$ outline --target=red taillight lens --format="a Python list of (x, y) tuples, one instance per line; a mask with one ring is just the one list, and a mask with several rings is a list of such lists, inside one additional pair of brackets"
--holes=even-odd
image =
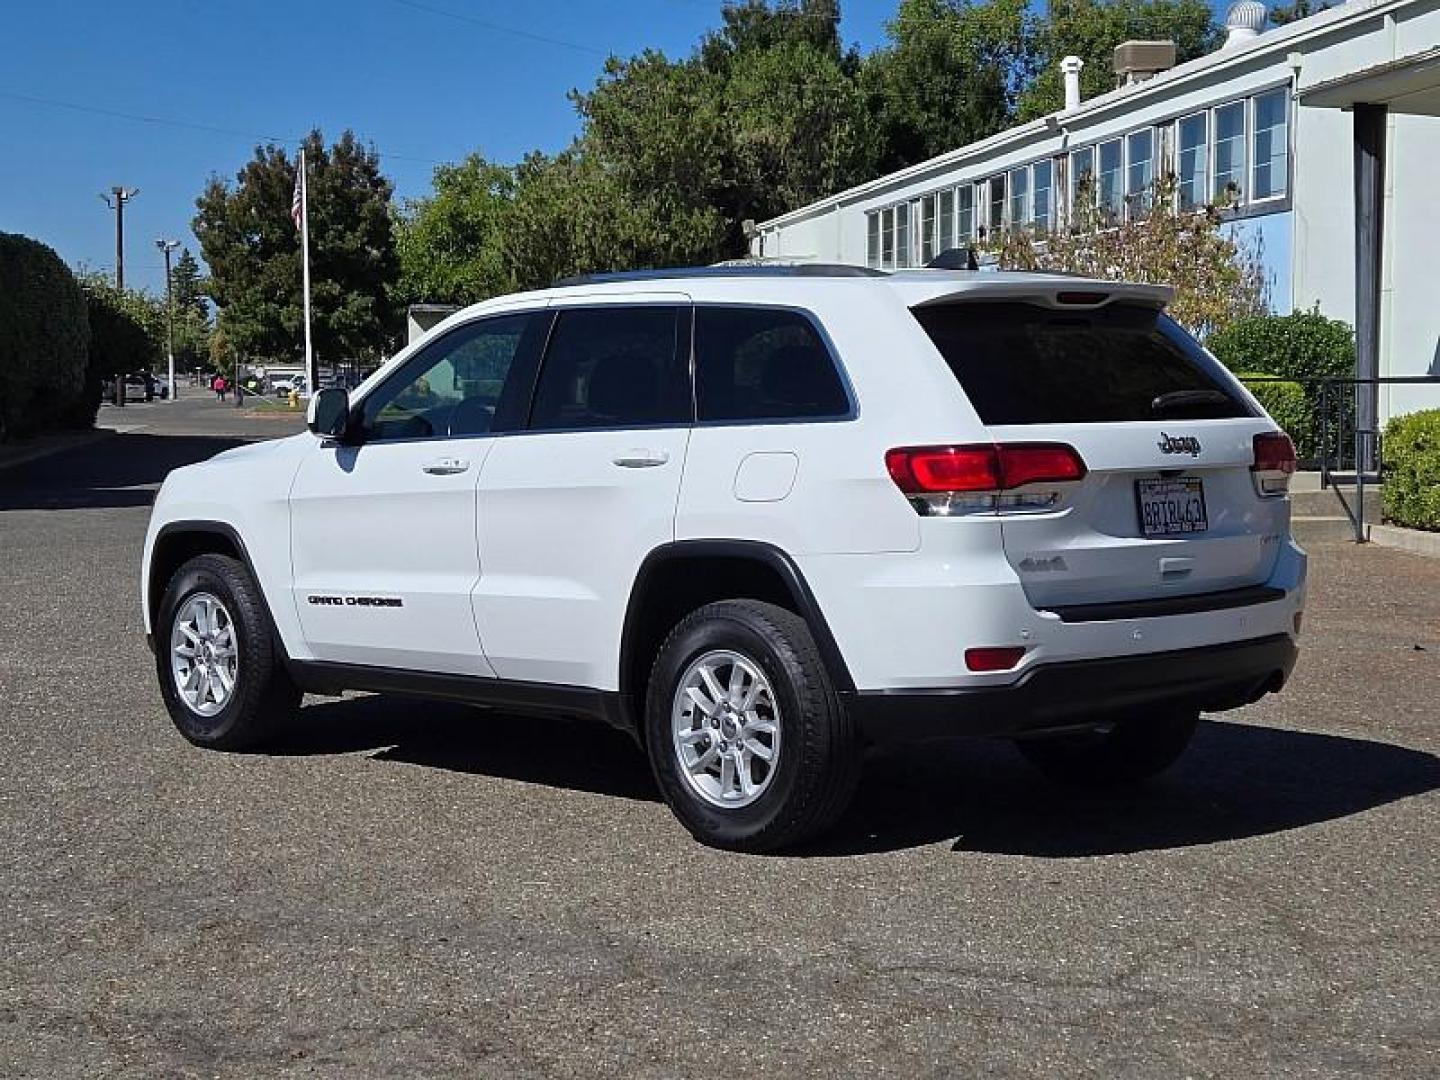
[(979, 647), (965, 650), (964, 657), (966, 666), (970, 671), (981, 672), (1007, 671), (1013, 669), (1025, 654), (1026, 648), (1018, 646), (1005, 646), (1001, 647)]
[(1018, 443), (900, 448), (890, 450), (886, 456), (887, 468), (893, 480), (907, 494), (1002, 491), (1034, 483), (1075, 481), (1087, 474), (1084, 462), (1073, 448), (1064, 444)]
[(1286, 474), (1292, 474), (1296, 471), (1297, 461), (1295, 449), (1290, 437), (1282, 432), (1258, 433), (1253, 438), (1254, 463), (1251, 470), (1255, 472), (1282, 472)]

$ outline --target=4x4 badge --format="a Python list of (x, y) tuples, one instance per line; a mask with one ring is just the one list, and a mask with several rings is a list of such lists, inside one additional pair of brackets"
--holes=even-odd
[(1158, 444), (1160, 451), (1165, 454), (1176, 454), (1187, 453), (1192, 456), (1198, 456), (1201, 451), (1201, 445), (1198, 439), (1192, 436), (1171, 436), (1162, 431)]

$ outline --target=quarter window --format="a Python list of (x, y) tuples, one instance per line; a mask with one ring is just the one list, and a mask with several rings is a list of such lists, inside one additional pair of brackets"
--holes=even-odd
[(1177, 124), (1177, 193), (1181, 209), (1191, 209), (1203, 203), (1206, 198), (1207, 147), (1206, 143), (1207, 127), (1206, 117), (1203, 113), (1181, 119)]
[(677, 337), (681, 321), (681, 309), (669, 306), (625, 306), (560, 309), (541, 368), (530, 424), (531, 429), (554, 430), (689, 423), (691, 415), (688, 372), (677, 356)]
[(1288, 90), (1282, 89), (1253, 98), (1254, 120), (1253, 153), (1254, 169), (1250, 196), (1252, 201), (1283, 196), (1286, 191), (1288, 175), (1288, 145), (1287, 122)]
[(1242, 100), (1214, 109), (1215, 136), (1214, 140), (1215, 154), (1212, 178), (1213, 197), (1218, 202), (1235, 202), (1242, 194), (1245, 169), (1245, 104)]
[(759, 308), (731, 308), (700, 306), (696, 308), (695, 357), (697, 414), (700, 421), (728, 421), (837, 418), (849, 415), (850, 404), (830, 353), (811, 322), (797, 311)]
[(366, 442), (421, 438), (474, 436), (521, 427), (534, 373), (533, 359), (541, 345), (549, 320), (545, 312), (511, 314), (474, 321), (458, 327), (419, 352), (399, 372), (365, 399), (362, 408)]

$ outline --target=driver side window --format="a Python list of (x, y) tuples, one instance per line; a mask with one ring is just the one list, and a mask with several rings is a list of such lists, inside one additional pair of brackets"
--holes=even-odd
[(517, 427), (528, 401), (533, 364), (525, 360), (534, 354), (548, 319), (544, 312), (528, 312), (483, 319), (462, 325), (426, 347), (381, 387), (367, 397), (362, 410), (366, 441), (475, 436)]

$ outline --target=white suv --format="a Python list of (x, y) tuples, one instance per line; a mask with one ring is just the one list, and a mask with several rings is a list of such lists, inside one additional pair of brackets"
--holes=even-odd
[(1293, 447), (1244, 388), (1163, 312), (1168, 289), (1059, 276), (814, 267), (744, 267), (603, 276), (485, 302), (457, 313), (354, 390), (323, 390), (310, 402), (308, 434), (240, 448), (171, 474), (158, 496), (145, 545), (141, 590), (164, 700), (181, 733), (203, 747), (253, 747), (310, 692), (389, 691), (463, 699), (513, 712), (596, 716), (636, 736), (674, 813), (703, 842), (752, 851), (793, 844), (830, 826), (849, 801), (867, 741), (965, 734), (1010, 737), (1046, 773), (1077, 784), (1135, 781), (1163, 769), (1185, 748), (1200, 712), (1235, 708), (1281, 688), (1295, 662), (1307, 559), (1288, 534)]

